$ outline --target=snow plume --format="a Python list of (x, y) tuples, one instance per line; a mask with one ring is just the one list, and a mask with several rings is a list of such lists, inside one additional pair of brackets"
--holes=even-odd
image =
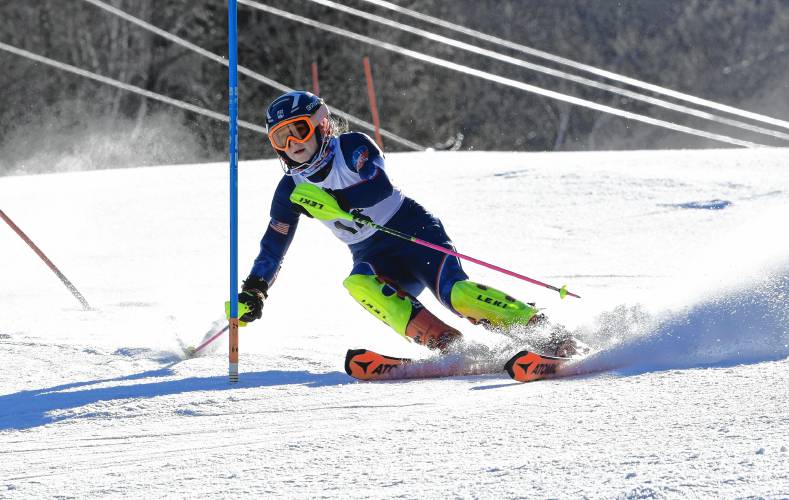
[[(627, 375), (661, 370), (733, 365), (783, 359), (789, 356), (789, 258), (782, 263), (753, 276), (738, 286), (711, 291), (705, 296), (678, 309), (652, 313), (639, 305), (627, 306), (621, 305), (599, 316), (593, 326), (577, 330), (572, 334), (599, 350), (569, 368), (575, 373), (582, 374), (613, 370)], [(498, 344), (490, 346), (469, 342), (459, 344), (452, 355), (427, 359), (407, 369), (408, 377), (434, 377), (452, 374), (491, 374), (500, 372), (502, 364), (520, 349), (528, 349), (543, 353), (551, 352), (546, 346), (550, 337), (549, 327), (515, 335), (511, 338), (501, 337)]]
[(41, 116), (35, 116), (9, 133), (0, 144), (0, 175), (19, 175), (56, 172), (65, 172), (152, 165), (196, 162), (207, 159), (207, 153), (200, 144), (200, 139), (184, 125), (167, 113), (152, 114), (135, 120), (112, 117), (98, 117), (90, 115), (77, 104), (62, 103)]
[(579, 371), (599, 371), (613, 368), (635, 373), (654, 370), (676, 369), (706, 366), (722, 366), (779, 359), (789, 357), (789, 260), (780, 268), (737, 289), (716, 293), (682, 310), (669, 312), (653, 317), (636, 308), (632, 309), (620, 308), (608, 314), (599, 332), (614, 333), (612, 340), (624, 339), (617, 344), (594, 355), (576, 366)]

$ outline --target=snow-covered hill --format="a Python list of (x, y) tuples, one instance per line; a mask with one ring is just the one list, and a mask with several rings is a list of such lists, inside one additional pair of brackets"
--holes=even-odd
[[(227, 166), (192, 165), (0, 178), (0, 206), (61, 268), (96, 310), (87, 312), (9, 228), (0, 226), (0, 498), (59, 496), (196, 497), (221, 496), (415, 498), (476, 497), (682, 497), (789, 496), (789, 234), (789, 153), (788, 149), (563, 154), (469, 153), (390, 154), (388, 173), (402, 189), (442, 218), (459, 251), (579, 293), (584, 298), (560, 300), (557, 294), (467, 263), (471, 277), (544, 307), (547, 315), (584, 335), (599, 351), (578, 365), (578, 371), (607, 373), (521, 385), (502, 375), (369, 384), (352, 381), (342, 372), (345, 349), (365, 347), (396, 356), (426, 356), (424, 348), (408, 344), (364, 311), (347, 294), (340, 283), (350, 270), (349, 252), (315, 221), (304, 219), (260, 321), (241, 331), (241, 383), (227, 384), (226, 338), (207, 356), (182, 361), (178, 342), (196, 343), (221, 312), (227, 294)], [(275, 161), (241, 163), (241, 278), (246, 275), (268, 220), (268, 203), (281, 170)], [(506, 340), (453, 317), (430, 296), (421, 299), (474, 342), (502, 348)]]

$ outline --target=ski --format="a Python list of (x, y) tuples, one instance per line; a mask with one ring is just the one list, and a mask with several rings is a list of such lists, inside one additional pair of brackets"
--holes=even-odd
[(505, 370), (512, 379), (521, 382), (529, 382), (544, 379), (562, 376), (561, 370), (564, 365), (574, 358), (541, 355), (536, 353), (525, 350), (518, 353), (507, 361), (504, 367)]
[(482, 362), (470, 362), (459, 356), (450, 355), (422, 360), (416, 360), (387, 356), (365, 349), (349, 349), (346, 354), (345, 365), (345, 370), (348, 375), (359, 380), (370, 381), (420, 379), (471, 375), (493, 374), (501, 372), (501, 365)]
[(345, 370), (348, 375), (360, 380), (378, 380), (385, 379), (393, 375), (400, 370), (405, 365), (413, 364), (413, 360), (405, 358), (399, 358), (382, 355), (365, 349), (348, 349), (345, 361)]
[(451, 355), (423, 360), (416, 360), (383, 355), (367, 349), (348, 349), (345, 361), (345, 370), (348, 375), (359, 380), (368, 381), (422, 379), (472, 375), (495, 374), (504, 371), (514, 380), (521, 382), (528, 382), (571, 375), (571, 373), (562, 373), (562, 367), (569, 362), (578, 359), (543, 355), (528, 351), (522, 351), (510, 358), (502, 368), (501, 361), (478, 361), (470, 362), (460, 357)]

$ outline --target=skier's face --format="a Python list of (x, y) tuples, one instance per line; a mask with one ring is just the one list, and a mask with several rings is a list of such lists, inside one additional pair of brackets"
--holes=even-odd
[(289, 141), (286, 153), (290, 159), (298, 163), (307, 163), (313, 156), (318, 148), (317, 137), (314, 135), (307, 141), (303, 143), (297, 143), (293, 141)]

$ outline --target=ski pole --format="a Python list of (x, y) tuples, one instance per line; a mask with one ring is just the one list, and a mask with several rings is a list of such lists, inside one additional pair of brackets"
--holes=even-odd
[(229, 328), (229, 322), (221, 329), (209, 337), (196, 347), (190, 347), (185, 349), (185, 353), (189, 358), (194, 356), (225, 333)]
[(580, 296), (568, 291), (566, 285), (559, 288), (503, 268), (420, 239), (385, 226), (377, 224), (370, 219), (353, 215), (341, 209), (334, 198), (319, 187), (308, 183), (302, 183), (297, 185), (290, 197), (290, 201), (304, 207), (314, 217), (321, 220), (328, 220), (340, 218), (367, 225), (385, 233), (435, 250), (462, 259), (467, 260), (491, 269), (533, 284), (557, 291), (562, 299), (566, 296), (581, 298)]
[(424, 246), (449, 255), (472, 262), (516, 278), (559, 292), (561, 299), (568, 295), (573, 297), (580, 298), (581, 297), (567, 290), (566, 285), (559, 288), (528, 277), (501, 267), (449, 249), (440, 246), (390, 228), (385, 226), (379, 225), (368, 219), (360, 217), (354, 217), (353, 220), (359, 222), (364, 223), (378, 230), (396, 237), (410, 241), (419, 245)]
[[(187, 357), (194, 357), (199, 352), (215, 341), (231, 328), (229, 322), (220, 329), (215, 331), (214, 332), (213, 328), (206, 333), (203, 338), (203, 341), (196, 347), (191, 346), (184, 349), (184, 352)], [(249, 311), (249, 307), (245, 303), (239, 302), (238, 305), (238, 313), (239, 317), (243, 316)], [(225, 301), (225, 316), (229, 321), (230, 317), (230, 301)], [(238, 327), (243, 327), (247, 325), (245, 321), (238, 320)]]
[(0, 216), (20, 237), (44, 262), (69, 290), (76, 299), (81, 303), (84, 310), (88, 311), (92, 309), (85, 298), (77, 289), (32, 240), (0, 209)]

